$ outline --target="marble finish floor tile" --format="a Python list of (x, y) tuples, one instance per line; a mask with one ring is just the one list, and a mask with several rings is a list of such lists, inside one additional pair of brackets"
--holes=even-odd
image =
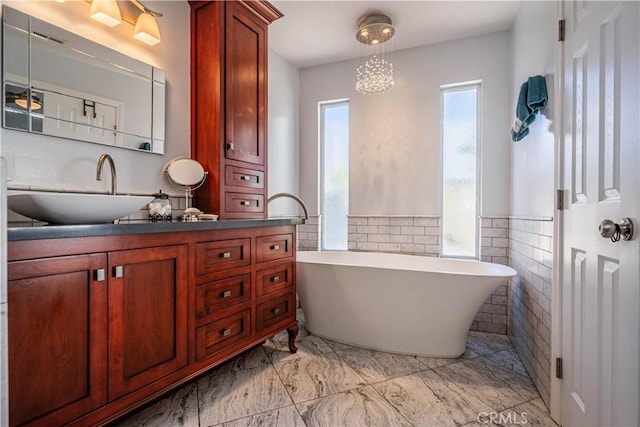
[(406, 419), (392, 406), (374, 390), (372, 386), (367, 386), (335, 394), (322, 398), (301, 403), (296, 405), (307, 427), (324, 427), (331, 426), (360, 427), (364, 426), (371, 427), (386, 427), (390, 426), (399, 427), (409, 427), (413, 425)]
[(285, 407), (247, 417), (227, 422), (219, 425), (219, 427), (253, 427), (257, 426), (264, 427), (305, 427), (305, 424), (299, 413), (295, 406), (291, 406)]
[(345, 362), (334, 353), (321, 354), (275, 363), (274, 366), (291, 397), (296, 403), (319, 398), (327, 395), (352, 389), (366, 385), (365, 381)]
[(505, 368), (482, 357), (455, 363), (432, 370), (443, 379), (449, 388), (461, 390), (468, 394), (473, 396), (489, 405), (493, 409), (498, 411), (515, 406), (540, 396), (529, 378), (516, 374)]
[(460, 358), (444, 358), (421, 356), (416, 356), (416, 360), (426, 369), (431, 369), (452, 364), (461, 361), (462, 357)]
[[(375, 351), (339, 343), (310, 334), (304, 326), (304, 314), (299, 309), (300, 331), (296, 341), (299, 351), (294, 356), (289, 353), (287, 332), (282, 332), (265, 343), (235, 358), (153, 404), (120, 421), (117, 426), (253, 427), (354, 426), (483, 426), (492, 425), (511, 426), (517, 414), (523, 422), (522, 415), (526, 413), (527, 424), (546, 427), (556, 426), (507, 337), (502, 335), (474, 332), (469, 333), (465, 354), (456, 359), (418, 357)], [(481, 414), (500, 416), (493, 423)]]
[(455, 394), (440, 396), (427, 386), (421, 374), (413, 374), (372, 385), (374, 388), (412, 424), (418, 426), (432, 426), (453, 427), (469, 421), (480, 411), (491, 408), (481, 402), (471, 399), (464, 400), (463, 396)]
[(417, 372), (424, 369), (418, 360), (413, 356), (390, 353), (364, 349), (354, 348), (335, 352), (368, 383), (371, 384)]
[(297, 349), (296, 353), (289, 352), (288, 337), (288, 333), (285, 331), (278, 334), (265, 342), (263, 346), (267, 354), (273, 363), (275, 363), (286, 360), (292, 360), (309, 356), (329, 353), (333, 351), (322, 338), (309, 334), (304, 327), (300, 327), (298, 335), (295, 342)]
[(263, 346), (258, 346), (232, 359), (220, 366), (214, 369), (211, 373), (211, 375), (217, 375), (234, 372), (235, 371), (257, 367), (270, 364), (270, 360)]
[(208, 375), (197, 381), (198, 390), (200, 426), (210, 426), (290, 405), (293, 403), (272, 365), (265, 365), (218, 375)]
[(486, 355), (486, 359), (498, 364), (519, 374), (524, 376), (528, 376), (527, 372), (525, 368), (515, 350), (511, 348), (512, 349), (504, 350), (498, 352)]
[(514, 425), (517, 419), (521, 425), (524, 424), (532, 426), (553, 427), (558, 427), (557, 423), (550, 417), (549, 412), (542, 399), (540, 397), (502, 412), (502, 420), (507, 420), (511, 423), (505, 422), (504, 425)]
[(480, 356), (496, 352), (507, 349), (512, 348), (511, 343), (506, 335), (497, 334), (473, 331), (470, 331), (467, 340), (467, 350), (462, 357), (474, 355)]
[(191, 383), (148, 407), (140, 411), (135, 413), (128, 418), (118, 424), (119, 427), (155, 427), (176, 426), (192, 427), (198, 425), (198, 405), (197, 388), (195, 383)]

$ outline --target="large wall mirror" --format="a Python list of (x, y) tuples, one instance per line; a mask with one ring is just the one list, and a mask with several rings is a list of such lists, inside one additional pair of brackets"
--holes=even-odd
[(164, 153), (165, 127), (165, 75), (164, 71), (6, 6), (3, 6), (3, 127), (12, 129), (160, 154)]

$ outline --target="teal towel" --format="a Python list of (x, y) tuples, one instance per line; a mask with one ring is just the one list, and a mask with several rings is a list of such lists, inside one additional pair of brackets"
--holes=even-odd
[(511, 130), (511, 137), (514, 142), (521, 141), (529, 132), (528, 128), (535, 120), (535, 115), (547, 105), (548, 97), (546, 83), (544, 76), (538, 75), (530, 78), (521, 85), (516, 108), (516, 119), (513, 127)]

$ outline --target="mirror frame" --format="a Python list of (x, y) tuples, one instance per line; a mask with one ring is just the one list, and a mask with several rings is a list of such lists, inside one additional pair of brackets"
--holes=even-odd
[[(162, 155), (165, 151), (166, 80), (164, 70), (143, 62), (8, 6), (3, 4), (2, 30), (3, 64), (2, 72), (3, 90), (3, 101), (2, 128), (59, 138), (94, 143)], [(109, 69), (120, 74), (124, 74), (145, 82), (145, 88), (141, 90), (149, 93), (150, 97), (141, 109), (150, 111), (148, 131), (145, 124), (144, 131), (121, 129), (125, 122), (125, 102), (121, 100), (119, 108), (101, 104), (104, 95), (92, 95), (90, 100), (79, 94), (84, 93), (71, 87), (56, 91), (46, 87), (50, 83), (35, 80), (33, 66), (33, 40), (37, 40), (38, 44), (51, 43), (56, 50), (60, 48), (67, 49), (63, 52), (91, 61), (102, 69)], [(57, 98), (74, 102), (83, 102), (82, 111), (77, 117), (85, 116), (83, 121), (45, 115), (43, 106), (48, 99)], [(79, 127), (86, 129), (89, 136), (84, 136), (79, 132), (64, 134), (47, 133), (44, 121), (66, 124), (68, 128)], [(101, 127), (100, 122), (91, 123), (90, 115), (96, 116), (96, 106), (113, 110), (112, 115), (115, 125)], [(23, 32), (25, 36), (26, 52), (21, 51), (22, 46), (12, 50), (7, 47), (9, 31)], [(20, 72), (11, 73), (7, 71), (9, 62), (16, 55), (15, 62), (19, 62)], [(54, 35), (43, 34), (37, 30), (43, 27), (49, 27)], [(7, 122), (14, 118), (21, 126), (10, 126)], [(129, 104), (127, 111), (137, 111), (136, 107)], [(26, 98), (21, 103), (15, 101), (20, 97)], [(96, 134), (107, 135), (103, 138), (92, 136)], [(27, 105), (26, 99), (35, 100)], [(21, 69), (26, 65), (24, 76)], [(117, 100), (111, 103), (118, 104)]]

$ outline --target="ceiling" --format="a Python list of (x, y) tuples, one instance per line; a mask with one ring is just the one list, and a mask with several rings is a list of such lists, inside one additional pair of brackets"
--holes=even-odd
[(374, 12), (382, 12), (392, 19), (396, 32), (392, 40), (394, 50), (404, 49), (429, 44), (475, 36), (510, 29), (513, 24), (520, 2), (516, 0), (486, 1), (482, 0), (458, 1), (434, 1), (430, 0), (416, 1), (363, 1), (341, 0), (337, 1), (309, 0), (294, 1), (286, 0), (271, 1), (285, 16), (274, 22), (269, 28), (269, 46), (294, 65), (300, 68), (349, 59), (361, 56), (363, 51), (361, 46), (355, 37), (358, 21), (361, 16)]

